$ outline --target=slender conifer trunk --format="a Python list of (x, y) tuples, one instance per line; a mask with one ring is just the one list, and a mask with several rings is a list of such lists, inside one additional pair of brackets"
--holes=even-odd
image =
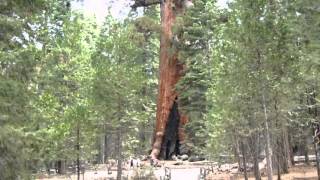
[(77, 143), (76, 147), (77, 151), (77, 180), (80, 180), (80, 130), (79, 123), (78, 121), (77, 128)]
[(243, 142), (241, 142), (241, 149), (243, 158), (243, 162), (244, 174), (244, 179), (247, 180), (248, 180), (247, 168), (247, 164), (246, 159), (247, 158), (246, 155), (246, 150), (245, 146)]
[(267, 172), (268, 180), (272, 180), (273, 173), (272, 162), (272, 152), (270, 139), (269, 124), (268, 116), (267, 112), (265, 96), (265, 95), (263, 91), (262, 97), (264, 113), (265, 121), (265, 131), (266, 145), (265, 149), (266, 153), (267, 165)]

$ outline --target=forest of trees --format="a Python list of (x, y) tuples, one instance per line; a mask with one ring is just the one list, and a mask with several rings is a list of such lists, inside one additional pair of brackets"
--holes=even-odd
[[(0, 0), (0, 180), (29, 179), (40, 170), (55, 166), (61, 174), (65, 173), (66, 164), (104, 163), (109, 159), (123, 160), (131, 156), (150, 155), (158, 156), (160, 152), (155, 153), (154, 144), (157, 134), (157, 121), (160, 115), (159, 108), (165, 108), (167, 114), (163, 116), (168, 119), (172, 112), (179, 111), (180, 121), (185, 115), (188, 120), (184, 127), (178, 126), (186, 134), (180, 149), (186, 148), (185, 153), (200, 155), (207, 159), (218, 161), (222, 154), (231, 157), (236, 161), (247, 161), (253, 163), (254, 175), (257, 180), (261, 179), (258, 164), (261, 160), (260, 155), (265, 154), (267, 165), (267, 175), (287, 173), (289, 168), (294, 165), (293, 155), (303, 155), (308, 165), (308, 154), (317, 154), (319, 139), (317, 134), (320, 130), (320, 77), (320, 2), (316, 0), (231, 0), (226, 8), (218, 7), (215, 0), (193, 0), (194, 6), (177, 14), (171, 28), (172, 34), (167, 40), (167, 55), (170, 60), (167, 69), (171, 65), (182, 67), (177, 78), (171, 82), (172, 93), (168, 108), (158, 104), (161, 100), (161, 67), (161, 48), (163, 48), (163, 8), (153, 1), (148, 5), (140, 0), (132, 0), (132, 9), (127, 17), (117, 20), (109, 12), (101, 26), (94, 18), (72, 9), (71, 0)], [(171, 158), (164, 154), (158, 158)], [(169, 6), (175, 10), (180, 8)]]

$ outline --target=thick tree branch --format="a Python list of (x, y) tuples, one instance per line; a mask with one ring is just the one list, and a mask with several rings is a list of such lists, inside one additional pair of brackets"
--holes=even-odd
[(161, 2), (161, 0), (135, 0), (135, 3), (131, 6), (134, 10), (135, 9), (139, 7), (147, 7), (153, 5), (160, 4)]

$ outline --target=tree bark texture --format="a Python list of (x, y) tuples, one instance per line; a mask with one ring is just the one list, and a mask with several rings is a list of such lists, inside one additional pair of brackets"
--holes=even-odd
[(106, 162), (105, 159), (105, 134), (102, 134), (100, 137), (100, 146), (99, 157), (100, 155), (99, 159), (99, 162), (102, 164)]
[(303, 141), (303, 145), (302, 146), (305, 159), (305, 163), (306, 165), (310, 165), (309, 156), (308, 147), (307, 138), (309, 137), (305, 136)]
[(80, 167), (81, 169), (80, 162), (80, 130), (79, 123), (78, 121), (77, 128), (77, 142), (76, 146), (77, 154), (77, 180), (80, 180)]
[(247, 164), (246, 159), (247, 158), (246, 155), (246, 150), (245, 146), (243, 142), (241, 142), (241, 149), (243, 158), (243, 162), (244, 174), (244, 179), (247, 180), (248, 180), (247, 168)]
[(277, 136), (276, 134), (275, 140), (276, 138), (275, 149), (277, 149), (276, 154), (275, 152), (276, 156), (274, 158), (274, 164), (276, 165), (277, 169), (278, 176), (278, 180), (281, 179), (281, 174), (284, 173), (288, 173), (288, 162), (289, 156), (287, 156), (287, 146), (285, 137), (286, 129), (285, 123), (283, 119), (280, 118), (280, 113), (279, 109), (281, 109), (280, 106), (278, 92), (276, 92), (274, 99), (274, 105), (275, 117), (274, 115), (275, 125), (277, 127), (281, 127)]
[(267, 172), (268, 180), (272, 180), (273, 173), (272, 164), (272, 152), (270, 138), (269, 126), (267, 110), (265, 96), (265, 95), (263, 91), (262, 97), (263, 105), (265, 120), (265, 132), (266, 144), (265, 148), (267, 163)]
[(284, 148), (285, 160), (283, 167), (283, 171), (284, 173), (288, 173), (289, 172), (289, 168), (292, 166), (290, 158), (290, 147), (288, 131), (287, 127), (283, 126), (282, 128), (283, 144)]
[(234, 153), (237, 160), (238, 166), (238, 170), (240, 173), (241, 169), (241, 161), (240, 152), (239, 141), (236, 135), (234, 138), (235, 139), (234, 148)]
[(175, 86), (182, 76), (184, 66), (178, 59), (178, 52), (172, 52), (172, 38), (173, 40), (172, 26), (174, 25), (177, 14), (182, 12), (183, 8), (181, 5), (179, 0), (166, 0), (161, 3), (161, 34), (160, 45), (159, 82), (157, 103), (156, 122), (152, 150), (150, 155), (152, 159), (156, 159), (160, 158), (164, 159), (168, 159), (173, 152), (177, 153), (179, 147), (176, 147), (185, 142), (185, 135), (183, 127), (189, 119), (184, 115), (179, 112), (177, 99), (179, 94), (175, 90)]
[[(121, 124), (117, 129), (116, 138), (117, 138), (116, 142), (117, 140), (116, 152), (117, 150), (117, 180), (121, 180), (122, 178), (122, 128), (123, 124), (121, 123), (119, 124)], [(119, 95), (118, 100), (118, 119), (120, 123), (121, 121), (121, 99)]]
[(117, 131), (117, 150), (118, 154), (117, 155), (117, 180), (121, 180), (122, 178), (122, 144), (121, 135), (122, 137), (121, 126)]
[(56, 169), (58, 174), (65, 174), (66, 173), (65, 160), (58, 160), (56, 163)]
[(316, 122), (316, 124), (314, 128), (315, 135), (313, 143), (314, 145), (315, 154), (316, 158), (316, 163), (318, 178), (318, 180), (320, 180), (320, 171), (319, 146), (319, 141), (318, 143), (319, 135), (320, 123), (317, 119), (318, 115), (318, 107), (315, 105), (317, 104), (316, 97), (316, 91), (314, 87), (309, 88), (311, 89), (307, 89), (306, 93), (307, 95), (307, 105), (309, 106), (308, 111), (310, 115), (313, 115), (313, 117)]
[(277, 179), (280, 180), (281, 180), (281, 172), (282, 174), (281, 169), (283, 167), (281, 167), (283, 163), (283, 158), (282, 149), (281, 145), (282, 146), (281, 140), (279, 137), (277, 140), (275, 149), (277, 150), (276, 157), (275, 156), (276, 160), (275, 163), (276, 161), (277, 173)]
[(261, 176), (259, 168), (259, 154), (260, 150), (259, 147), (260, 145), (259, 134), (260, 133), (256, 132), (252, 134), (249, 140), (250, 140), (250, 148), (253, 161), (253, 167), (254, 175), (256, 180), (261, 180)]

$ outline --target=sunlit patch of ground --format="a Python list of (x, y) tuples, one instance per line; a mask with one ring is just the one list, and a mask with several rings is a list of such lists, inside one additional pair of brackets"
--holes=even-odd
[[(197, 180), (200, 174), (200, 167), (204, 167), (203, 162), (190, 163), (186, 161), (182, 162), (182, 164), (176, 165), (177, 161), (161, 161), (158, 163), (162, 166), (161, 167), (153, 168), (153, 172), (155, 177), (159, 179), (164, 177), (165, 173), (164, 167), (169, 167), (171, 171), (171, 179), (174, 180)], [(114, 178), (116, 177), (116, 168), (112, 168), (112, 174), (108, 174), (107, 169), (105, 168), (99, 168), (99, 170), (93, 171), (86, 171), (83, 178), (83, 174), (82, 173), (80, 179), (89, 180), (102, 180)], [(137, 169), (139, 171), (143, 171), (149, 168), (150, 168), (150, 166), (149, 162), (144, 161), (146, 162), (142, 162), (143, 166), (143, 168), (132, 168), (126, 167), (123, 171), (124, 177), (128, 177), (132, 176), (136, 173)], [(48, 176), (38, 177), (37, 180), (76, 180), (77, 176), (74, 174), (67, 176), (57, 176), (59, 175), (52, 176)]]
[[(206, 163), (191, 163), (185, 162), (179, 165), (173, 165), (177, 162), (173, 161), (160, 161), (162, 167), (154, 168), (153, 171), (156, 178), (160, 180), (160, 177), (164, 177), (164, 167), (169, 167), (171, 170), (171, 180), (198, 180), (200, 173), (200, 167), (209, 167), (203, 164)], [(315, 166), (298, 165), (289, 169), (289, 174), (285, 174), (281, 175), (281, 180), (306, 180), (317, 179), (317, 172)], [(82, 173), (81, 175), (80, 180), (108, 180), (116, 177), (116, 169), (113, 167), (112, 174), (108, 174), (106, 169), (102, 168), (95, 171), (86, 171), (84, 177)], [(207, 176), (206, 180), (237, 180), (244, 179), (242, 174), (221, 173), (219, 174), (211, 174)], [(74, 174), (67, 176), (54, 176), (48, 177), (46, 176), (37, 178), (37, 179), (48, 180), (76, 180), (77, 176)], [(140, 171), (151, 167), (146, 161), (143, 168), (142, 169), (132, 168), (128, 168), (123, 170), (124, 177), (129, 177), (133, 175), (137, 170)], [(255, 180), (251, 171), (249, 174), (249, 180)], [(261, 178), (264, 180), (268, 178), (264, 176)], [(277, 176), (275, 174), (274, 179), (277, 179)]]
[[(281, 179), (286, 180), (292, 180), (297, 179), (301, 180), (303, 179), (307, 180), (316, 179), (314, 180), (318, 179), (317, 176), (317, 171), (315, 166), (308, 166), (302, 165), (298, 165), (289, 169), (289, 174), (283, 174), (281, 177)], [(274, 176), (274, 179), (277, 179), (277, 176)], [(263, 179), (267, 179), (265, 176)]]
[[(297, 165), (297, 166), (290, 168), (288, 174), (282, 174), (281, 176), (281, 180), (317, 180), (317, 173), (316, 168), (315, 166)], [(233, 174), (224, 173), (220, 174), (216, 174), (214, 175), (212, 174), (207, 177), (208, 180), (237, 180), (244, 179), (243, 174)], [(249, 180), (253, 180), (256, 178), (254, 178), (252, 173), (250, 173), (249, 178)], [(262, 180), (267, 180), (267, 177), (263, 175)], [(273, 179), (277, 179), (277, 175), (275, 175), (274, 174)]]

